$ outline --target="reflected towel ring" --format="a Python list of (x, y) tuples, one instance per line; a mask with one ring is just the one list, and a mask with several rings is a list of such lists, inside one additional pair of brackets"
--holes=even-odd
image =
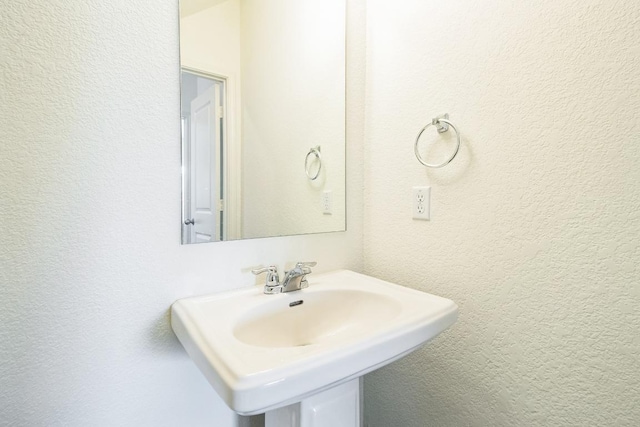
[[(432, 122), (423, 127), (416, 137), (414, 148), (415, 155), (419, 162), (425, 166), (433, 168), (439, 168), (447, 165), (455, 158), (458, 153), (460, 146), (460, 135), (456, 127), (448, 119), (450, 115), (446, 114), (445, 115), (432, 119)], [(448, 131), (450, 126), (455, 131), (457, 140), (456, 148), (451, 156), (441, 164), (428, 164), (421, 156), (418, 149), (418, 145), (421, 135), (428, 127), (434, 125), (439, 133), (443, 133)]]
[[(322, 160), (320, 150), (321, 152), (320, 146), (315, 146), (317, 147), (312, 147), (305, 157), (305, 172), (308, 178), (313, 181), (313, 180), (317, 179), (319, 175), (322, 168)], [(315, 175), (311, 175), (309, 167), (309, 159), (311, 155), (315, 155), (316, 159), (318, 163), (318, 168)]]

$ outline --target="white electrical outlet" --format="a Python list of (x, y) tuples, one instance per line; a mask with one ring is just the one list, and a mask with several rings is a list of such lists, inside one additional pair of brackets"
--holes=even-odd
[(413, 219), (426, 220), (430, 220), (430, 187), (413, 187), (412, 195), (413, 215)]
[(322, 194), (322, 213), (331, 215), (332, 213), (332, 191), (330, 190), (325, 190)]

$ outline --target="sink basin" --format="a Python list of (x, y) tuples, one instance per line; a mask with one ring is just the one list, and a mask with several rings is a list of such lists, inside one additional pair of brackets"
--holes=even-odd
[(309, 288), (284, 294), (264, 295), (260, 287), (178, 300), (173, 304), (171, 321), (173, 329), (190, 356), (229, 407), (243, 415), (258, 414), (300, 401), (311, 395), (379, 368), (411, 352), (453, 324), (457, 317), (457, 307), (453, 301), (386, 282), (347, 270), (308, 276)]
[(265, 303), (240, 318), (233, 331), (235, 338), (242, 342), (253, 346), (279, 348), (313, 345), (325, 345), (343, 338), (352, 338), (377, 329), (398, 316), (402, 308), (401, 304), (391, 296), (358, 290), (335, 289), (312, 292), (305, 291), (303, 295), (290, 295), (296, 300), (291, 307), (280, 300), (273, 300)]

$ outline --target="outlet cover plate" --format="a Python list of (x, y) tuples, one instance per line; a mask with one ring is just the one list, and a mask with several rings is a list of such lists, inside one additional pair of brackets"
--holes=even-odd
[(431, 188), (427, 186), (417, 186), (412, 188), (412, 195), (413, 219), (422, 220), (430, 220), (430, 192)]

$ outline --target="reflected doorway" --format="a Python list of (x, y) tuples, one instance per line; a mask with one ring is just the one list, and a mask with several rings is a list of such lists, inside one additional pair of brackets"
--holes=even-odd
[(183, 189), (182, 212), (183, 223), (182, 228), (182, 243), (199, 243), (226, 240), (227, 218), (224, 201), (226, 194), (227, 180), (225, 175), (226, 127), (225, 109), (226, 95), (226, 82), (223, 78), (183, 69), (181, 73), (182, 87), (182, 175)]

